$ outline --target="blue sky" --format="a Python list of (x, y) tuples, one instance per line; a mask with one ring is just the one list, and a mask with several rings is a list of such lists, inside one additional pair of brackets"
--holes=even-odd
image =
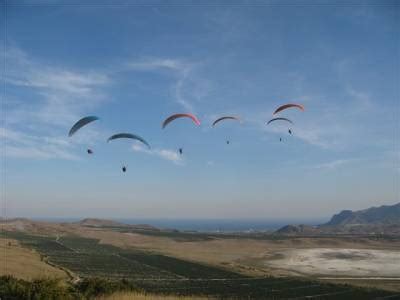
[[(341, 209), (360, 209), (399, 201), (400, 151), (399, 144), (400, 84), (400, 6), (393, 1), (361, 1), (356, 5), (342, 5), (331, 2), (277, 2), (273, 1), (237, 2), (234, 6), (215, 1), (200, 5), (174, 1), (158, 6), (157, 2), (121, 1), (88, 1), (83, 5), (57, 1), (19, 1), (17, 6), (3, 0), (1, 8), (2, 67), (5, 80), (2, 103), (1, 137), (3, 154), (3, 214), (10, 216), (45, 217), (112, 217), (318, 219), (327, 217)], [(294, 120), (293, 136), (287, 135), (287, 127), (278, 124), (265, 126), (277, 106), (288, 102), (302, 103), (307, 111), (289, 110), (281, 114)], [(128, 141), (105, 142), (108, 136), (117, 132), (132, 132), (143, 136), (152, 146), (151, 152)], [(161, 122), (169, 115), (178, 112), (193, 112), (203, 123), (197, 128), (187, 120), (179, 120), (162, 131)], [(67, 137), (68, 130), (79, 117), (96, 114), (101, 120), (86, 127), (71, 138)], [(215, 128), (210, 128), (214, 118), (232, 113), (244, 119), (242, 124), (228, 121)], [(86, 155), (87, 147), (94, 148), (95, 156)], [(120, 167), (125, 163), (129, 171), (123, 175)], [(176, 154), (179, 147), (185, 148), (183, 157)]]

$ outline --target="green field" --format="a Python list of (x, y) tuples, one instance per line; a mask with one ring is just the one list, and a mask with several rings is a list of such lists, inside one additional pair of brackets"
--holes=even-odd
[(256, 278), (250, 277), (215, 267), (187, 261), (155, 253), (136, 250), (125, 250), (109, 245), (99, 244), (97, 240), (72, 236), (61, 237), (57, 240), (53, 237), (31, 235), (15, 232), (3, 232), (2, 235), (10, 238), (17, 239), (21, 244), (34, 249), (46, 257), (49, 262), (68, 269), (82, 278), (91, 277), (101, 277), (115, 280), (126, 279), (134, 283), (134, 285), (148, 292), (153, 293), (183, 295), (203, 295), (212, 296), (222, 299), (292, 299), (377, 299), (394, 295), (389, 292), (377, 290), (370, 290), (341, 285), (336, 285), (291, 278)]

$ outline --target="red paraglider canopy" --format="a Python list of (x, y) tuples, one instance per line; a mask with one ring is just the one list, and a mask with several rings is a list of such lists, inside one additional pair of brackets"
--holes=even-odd
[(304, 106), (299, 104), (286, 104), (284, 105), (283, 105), (277, 108), (273, 114), (276, 114), (281, 111), (289, 108), (297, 108), (301, 110), (302, 111), (304, 111)]
[(175, 114), (170, 116), (163, 122), (162, 126), (163, 130), (168, 124), (176, 119), (184, 117), (192, 119), (193, 122), (198, 126), (200, 125), (200, 121), (199, 120), (195, 115), (188, 113), (178, 113), (180, 114)]

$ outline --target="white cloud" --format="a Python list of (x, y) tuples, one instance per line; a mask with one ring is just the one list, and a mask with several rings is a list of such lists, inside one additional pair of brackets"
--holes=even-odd
[(17, 131), (4, 128), (0, 128), (0, 139), (4, 147), (5, 156), (19, 158), (42, 159), (60, 158), (70, 160), (76, 160), (79, 158), (70, 152), (71, 144), (65, 139), (61, 137), (45, 137), (43, 138), (22, 133), (21, 131)]
[(132, 145), (132, 150), (136, 152), (140, 152), (160, 157), (161, 158), (172, 162), (178, 165), (182, 165), (183, 164), (183, 160), (179, 154), (175, 151), (168, 149), (148, 149), (139, 144), (136, 143)]
[(80, 96), (90, 96), (93, 91), (92, 88), (97, 85), (107, 84), (108, 80), (105, 75), (92, 73), (82, 74), (60, 69), (47, 67), (43, 69), (33, 69), (34, 65), (27, 65), (32, 69), (28, 69), (28, 73), (23, 77), (18, 77), (16, 73), (12, 74), (8, 77), (6, 77), (6, 81), (11, 84), (41, 89), (45, 89), (79, 95)]
[[(308, 144), (327, 150), (332, 150), (339, 151), (357, 146), (364, 141), (360, 138), (359, 132), (363, 129), (359, 127), (364, 117), (370, 114), (370, 108), (373, 104), (368, 93), (344, 87), (344, 95), (343, 104), (337, 105), (338, 101), (333, 101), (329, 96), (300, 96), (295, 98), (301, 103), (306, 103), (305, 108), (305, 112), (300, 112), (293, 110), (287, 110), (281, 115), (292, 120), (295, 124), (291, 125), (283, 122), (280, 123), (276, 122), (266, 126), (266, 121), (272, 118), (271, 111), (266, 111), (259, 113), (254, 113), (251, 119), (259, 119), (252, 123), (263, 131), (274, 134), (288, 135), (288, 128), (292, 129), (293, 134), (291, 138), (300, 140)], [(285, 100), (288, 102), (294, 101), (292, 100)]]
[(333, 170), (334, 170), (344, 165), (355, 161), (355, 159), (340, 159), (336, 160), (319, 164), (312, 167), (314, 169)]
[[(5, 54), (7, 61), (7, 71), (4, 78), (7, 85), (18, 87), (24, 93), (23, 97), (28, 97), (23, 104), (18, 101), (20, 95), (16, 96), (8, 92), (4, 117), (5, 128), (1, 128), (0, 135), (6, 144), (6, 155), (10, 157), (31, 158), (46, 158), (77, 159), (73, 152), (73, 148), (66, 136), (65, 130), (83, 114), (91, 111), (104, 102), (106, 95), (102, 88), (110, 84), (109, 76), (105, 73), (79, 70), (73, 70), (57, 66), (52, 66), (30, 57), (20, 49), (10, 47)], [(95, 140), (98, 134), (90, 129), (86, 135), (86, 142)], [(78, 143), (82, 142), (79, 137), (73, 140)]]
[(332, 148), (339, 147), (340, 146), (336, 140), (331, 138), (330, 137), (330, 132), (324, 131), (323, 129), (319, 129), (311, 127), (312, 128), (304, 128), (306, 129), (300, 128), (292, 129), (294, 138), (298, 138), (307, 143), (316, 146), (326, 149), (330, 149)]
[(156, 70), (162, 68), (168, 69), (180, 72), (184, 72), (188, 67), (188, 65), (183, 62), (179, 60), (173, 59), (167, 59), (153, 58), (155, 59), (150, 59), (139, 61), (129, 63), (128, 66), (130, 69), (137, 70), (149, 71)]
[[(129, 69), (137, 71), (154, 71), (167, 70), (173, 73), (177, 77), (174, 83), (171, 87), (172, 94), (175, 99), (175, 102), (182, 106), (185, 111), (194, 113), (195, 110), (193, 102), (197, 101), (206, 95), (209, 88), (205, 86), (209, 84), (205, 80), (201, 80), (195, 76), (195, 68), (197, 64), (177, 59), (163, 58), (165, 59), (157, 58), (131, 62), (127, 65)], [(190, 89), (190, 93), (185, 92)]]
[(37, 159), (59, 159), (74, 160), (78, 160), (79, 157), (67, 151), (61, 147), (58, 147), (54, 145), (48, 145), (36, 146), (38, 145), (21, 147), (22, 146), (15, 146), (5, 145), (4, 150), (6, 157), (22, 158)]
[(369, 93), (357, 90), (352, 87), (347, 87), (347, 92), (353, 99), (354, 107), (355, 105), (354, 110), (357, 112), (363, 112), (374, 108), (373, 102)]
[[(107, 97), (106, 88), (112, 83), (110, 74), (126, 69), (140, 71), (159, 71), (164, 69), (171, 73), (176, 79), (171, 88), (171, 92), (174, 99), (186, 111), (194, 112), (193, 102), (201, 98), (204, 92), (199, 93), (200, 87), (196, 89), (197, 81), (193, 76), (194, 64), (179, 59), (159, 58), (146, 59), (130, 63), (107, 72), (76, 70), (47, 64), (31, 57), (19, 48), (7, 48), (7, 53), (0, 51), (7, 55), (7, 71), (5, 80), (8, 85), (18, 87), (30, 96), (23, 104), (18, 102), (20, 96), (10, 94), (7, 98), (7, 106), (3, 134), (3, 138), (9, 143), (7, 155), (15, 157), (44, 158), (59, 158), (63, 159), (73, 157), (74, 148), (69, 141), (64, 138), (65, 130), (82, 115), (91, 113), (106, 101)], [(89, 127), (85, 132), (85, 138), (78, 136), (73, 139), (74, 143), (93, 143), (99, 140), (99, 132)], [(165, 149), (157, 149), (150, 152), (154, 155), (181, 164), (182, 160), (178, 154), (173, 151)], [(44, 139), (49, 147), (43, 148)]]
[(186, 72), (182, 72), (180, 76), (181, 76), (179, 80), (178, 80), (173, 88), (176, 100), (184, 109), (190, 112), (194, 112), (194, 108), (192, 104), (188, 101), (186, 97), (183, 96), (183, 90), (185, 83), (187, 80), (189, 72), (185, 71)]
[(183, 161), (182, 160), (178, 154), (174, 151), (166, 149), (157, 150), (156, 148), (155, 152), (156, 154), (165, 159), (175, 162), (175, 163), (179, 162)]
[(7, 84), (30, 89), (31, 97), (26, 103), (24, 107), (19, 106), (8, 112), (6, 122), (12, 124), (19, 123), (23, 120), (33, 123), (44, 123), (56, 125), (67, 124), (76, 119), (82, 112), (95, 107), (104, 101), (105, 96), (101, 88), (111, 83), (108, 74), (98, 72), (70, 70), (62, 67), (52, 66), (40, 62), (30, 57), (20, 49), (16, 48), (7, 49), (6, 57), (7, 61), (7, 72), (5, 78)]
[[(257, 123), (260, 128), (264, 131), (268, 133), (277, 134), (284, 136), (289, 135), (288, 130), (290, 128), (292, 132), (291, 138), (299, 139), (308, 144), (319, 147), (325, 149), (340, 148), (340, 144), (337, 138), (340, 134), (341, 129), (337, 126), (324, 127), (323, 125), (316, 120), (311, 120), (311, 119), (304, 122), (299, 122), (289, 126), (285, 123), (277, 123), (268, 125), (263, 121)], [(264, 120), (268, 120), (268, 118), (264, 118)]]

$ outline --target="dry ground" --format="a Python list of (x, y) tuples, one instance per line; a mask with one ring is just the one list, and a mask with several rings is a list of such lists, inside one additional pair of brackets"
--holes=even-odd
[[(236, 267), (249, 267), (252, 271), (269, 272), (277, 268), (270, 268), (265, 263), (266, 260), (275, 259), (287, 251), (294, 249), (333, 249), (333, 252), (343, 249), (374, 250), (381, 250), (376, 253), (388, 253), (397, 257), (400, 252), (400, 242), (380, 241), (365, 239), (323, 238), (292, 238), (281, 240), (228, 239), (219, 239), (204, 241), (194, 241), (188, 242), (176, 241), (170, 238), (149, 236), (133, 233), (122, 233), (99, 230), (87, 229), (76, 231), (84, 237), (89, 237), (99, 239), (100, 243), (109, 244), (124, 248), (136, 248), (159, 252), (181, 258), (196, 261), (225, 266)], [(377, 274), (374, 276), (385, 276)]]
[(400, 251), (361, 249), (350, 249), (344, 248), (340, 249), (324, 248), (315, 248), (313, 249), (292, 249), (279, 252), (279, 257), (265, 259), (266, 266), (282, 269), (292, 270), (301, 274), (325, 276), (346, 277), (375, 277), (400, 278)]
[[(371, 277), (356, 281), (352, 278), (340, 280), (344, 283), (382, 288), (391, 290), (400, 291), (400, 264), (400, 241), (379, 241), (363, 238), (346, 239), (342, 238), (296, 238), (280, 240), (226, 239), (220, 239), (205, 241), (181, 242), (169, 238), (148, 236), (134, 233), (122, 233), (99, 230), (89, 230), (85, 229), (79, 232), (84, 236), (100, 239), (101, 243), (110, 244), (125, 248), (135, 248), (153, 251), (189, 260), (220, 266), (246, 274), (257, 276), (267, 275), (282, 276), (303, 276), (317, 278), (335, 275), (350, 277), (354, 276)], [(387, 277), (397, 277), (386, 280), (374, 277)], [(291, 252), (294, 255), (286, 255)], [(336, 281), (333, 277), (330, 281)]]
[[(26, 222), (21, 222), (17, 224), (28, 232), (45, 233), (53, 235), (76, 234), (83, 237), (99, 239), (100, 243), (109, 244), (124, 248), (133, 248), (152, 251), (180, 258), (219, 266), (251, 275), (260, 276), (266, 275), (283, 276), (293, 275), (317, 278), (324, 277), (346, 277), (353, 276), (384, 277), (390, 275), (390, 277), (400, 277), (399, 271), (400, 240), (375, 240), (364, 238), (323, 237), (319, 238), (287, 238), (279, 240), (231, 239), (225, 238), (201, 241), (178, 241), (168, 237), (152, 236), (134, 233), (121, 233), (98, 228), (90, 228), (77, 225), (65, 224), (34, 223), (26, 225)], [(400, 284), (395, 285), (398, 279), (376, 280), (372, 278), (357, 280), (350, 278), (349, 280), (341, 279), (339, 281), (354, 284), (365, 284), (384, 288), (388, 286), (400, 291)]]
[(21, 247), (16, 240), (0, 238), (0, 275), (11, 275), (17, 278), (28, 280), (49, 277), (53, 278), (68, 279), (67, 273), (57, 268), (51, 266), (41, 259), (40, 255), (36, 251)]
[(174, 296), (169, 296), (151, 295), (147, 294), (129, 293), (118, 293), (111, 295), (97, 298), (96, 300), (201, 300), (212, 299), (210, 298), (205, 298), (188, 296), (184, 297)]
[(351, 280), (347, 279), (341, 279), (331, 278), (328, 280), (320, 280), (323, 281), (328, 281), (333, 283), (344, 284), (350, 284), (355, 286), (371, 288), (378, 288), (390, 291), (399, 292), (400, 292), (400, 280), (392, 280), (388, 279), (382, 280), (370, 280), (363, 278), (365, 279), (357, 279), (355, 278)]

